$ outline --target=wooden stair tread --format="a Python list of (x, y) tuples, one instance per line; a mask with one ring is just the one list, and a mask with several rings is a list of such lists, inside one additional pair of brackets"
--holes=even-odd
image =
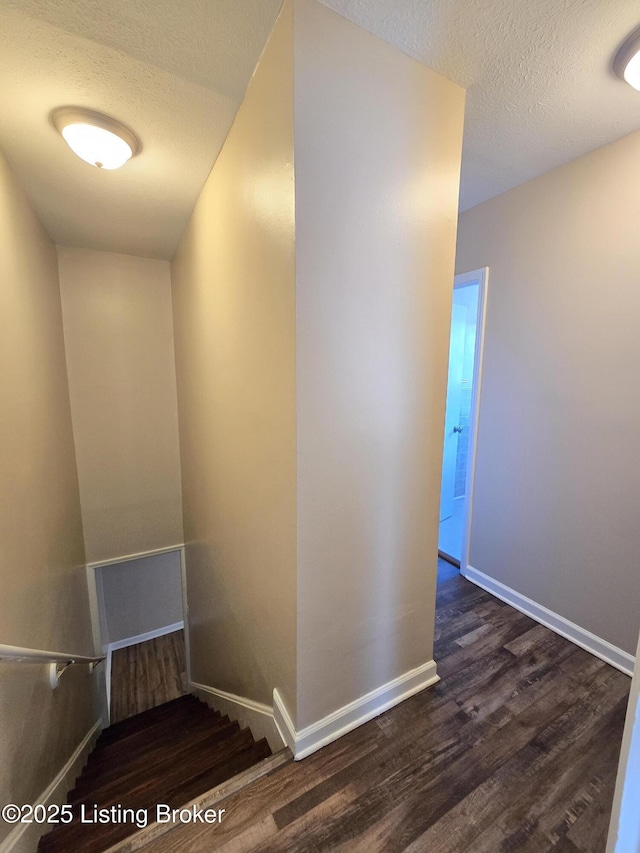
[[(150, 805), (130, 805), (128, 801), (121, 804), (126, 808), (145, 809), (149, 825), (155, 820), (157, 802), (165, 803), (172, 808), (179, 808), (204, 792), (259, 762), (272, 754), (265, 740), (253, 742), (229, 761), (227, 765), (214, 767), (194, 778), (190, 783), (180, 785), (162, 795), (161, 799), (154, 799)], [(58, 835), (56, 847), (46, 847), (38, 848), (46, 853), (54, 850), (77, 851), (84, 853), (98, 853), (133, 834), (138, 828), (131, 824), (110, 824), (106, 825), (70, 826), (55, 831)]]
[(178, 808), (272, 755), (265, 739), (255, 741), (249, 729), (241, 730), (237, 722), (232, 722), (191, 695), (169, 702), (117, 723), (104, 731), (68, 798), (73, 808), (74, 820), (71, 824), (58, 827), (40, 839), (39, 853), (81, 853), (99, 853), (140, 830), (136, 823), (91, 824), (79, 822), (83, 805), (85, 815), (92, 814), (94, 805), (99, 809), (117, 806), (147, 813), (149, 822), (155, 821), (156, 803), (165, 803), (172, 808)]
[(212, 768), (193, 780), (180, 786), (171, 796), (172, 801), (170, 805), (176, 807), (193, 799), (203, 792), (210, 789), (252, 766), (272, 754), (265, 738), (251, 744), (247, 749), (240, 752), (231, 757), (223, 768), (217, 767)]
[(163, 724), (170, 720), (176, 721), (194, 714), (209, 713), (217, 713), (195, 697), (188, 701), (185, 696), (164, 705), (160, 705), (113, 724), (103, 730), (96, 744), (98, 746), (104, 746), (113, 742), (118, 742), (127, 737), (134, 736), (140, 732), (149, 730), (153, 726)]
[(223, 741), (215, 737), (194, 742), (188, 741), (183, 744), (171, 754), (163, 757), (161, 761), (150, 764), (148, 768), (138, 765), (130, 773), (102, 784), (98, 784), (85, 793), (74, 803), (103, 802), (109, 804), (127, 796), (131, 797), (141, 786), (147, 789), (163, 787), (166, 781), (177, 773), (184, 774), (186, 769), (175, 764), (188, 763), (192, 768), (211, 761), (212, 754), (223, 757), (246, 743), (247, 738), (253, 743), (250, 733), (243, 733), (236, 724), (235, 730), (230, 726)]
[(97, 749), (95, 759), (87, 763), (73, 790), (68, 796), (73, 797), (79, 789), (89, 788), (112, 777), (114, 773), (118, 775), (126, 775), (137, 765), (144, 762), (152, 762), (169, 753), (182, 742), (191, 740), (195, 741), (206, 735), (214, 735), (233, 725), (227, 717), (224, 718), (205, 719), (194, 724), (188, 729), (170, 733), (156, 743), (152, 742), (146, 749), (144, 744), (139, 745), (134, 749), (123, 753), (112, 752), (106, 755)]
[[(156, 803), (165, 803), (173, 808), (183, 805), (191, 799), (190, 792), (204, 793), (210, 786), (209, 781), (215, 784), (238, 773), (237, 767), (243, 769), (264, 757), (250, 736), (244, 738), (240, 749), (229, 752), (216, 763), (212, 754), (203, 757), (199, 762), (190, 764), (187, 775), (175, 772), (169, 777), (112, 797), (108, 801), (96, 795), (95, 801), (100, 809), (118, 805), (135, 810), (151, 811), (150, 821), (154, 819)], [(85, 850), (85, 845), (90, 836), (98, 838), (108, 846), (130, 834), (135, 825), (125, 824), (88, 825), (75, 822), (54, 831), (56, 847), (42, 847), (46, 850)], [(92, 813), (94, 799), (86, 807), (86, 814)], [(80, 807), (74, 809), (74, 815), (78, 820)]]

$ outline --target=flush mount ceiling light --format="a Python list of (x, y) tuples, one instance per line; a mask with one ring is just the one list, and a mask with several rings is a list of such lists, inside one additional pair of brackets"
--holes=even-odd
[(132, 131), (111, 117), (91, 110), (77, 107), (60, 107), (51, 114), (52, 122), (74, 153), (84, 161), (97, 168), (111, 170), (119, 168), (140, 151), (140, 141)]
[(637, 28), (622, 45), (615, 56), (613, 66), (615, 73), (635, 89), (640, 90), (640, 28)]

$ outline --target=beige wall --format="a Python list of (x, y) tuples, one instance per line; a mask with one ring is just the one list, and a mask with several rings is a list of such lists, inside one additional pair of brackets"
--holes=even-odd
[(637, 519), (640, 460), (637, 434), (640, 417), (636, 372), (640, 359), (638, 320), (640, 313), (640, 245), (637, 222), (640, 211), (640, 135), (635, 133), (466, 212), (460, 217), (457, 272), (490, 266), (482, 395), (480, 413), (470, 561), (473, 566), (631, 654), (635, 651), (640, 623), (640, 587), (637, 569), (640, 535)]
[[(172, 266), (193, 679), (268, 703), (276, 686), (299, 729), (432, 658), (439, 487), (463, 110), (463, 91), (311, 0), (296, 0), (285, 7), (228, 139), (208, 181)], [(295, 139), (295, 233), (294, 228), (294, 135)]]
[(464, 98), (463, 90), (312, 0), (295, 0), (295, 114), (298, 442), (298, 729), (432, 658), (439, 490)]
[(94, 562), (179, 544), (182, 540), (181, 492), (170, 273), (168, 262), (103, 252), (58, 247), (58, 253), (66, 351), (87, 560)]
[(296, 603), (295, 544), (295, 328), (293, 190), (293, 99), (291, 11), (287, 6), (276, 26), (222, 151), (207, 182), (172, 265), (186, 549), (193, 680), (271, 704), (273, 687), (280, 687), (288, 703), (295, 704), (295, 647)]
[[(0, 643), (86, 654), (93, 652), (84, 566), (84, 549), (66, 370), (56, 252), (0, 154), (0, 397), (3, 406), (0, 421), (0, 551)], [(4, 663), (0, 668), (0, 802), (31, 803), (48, 785), (98, 717), (95, 702), (95, 680), (71, 672), (56, 692), (49, 690), (45, 668)], [(0, 840), (11, 829), (4, 823), (0, 825)]]

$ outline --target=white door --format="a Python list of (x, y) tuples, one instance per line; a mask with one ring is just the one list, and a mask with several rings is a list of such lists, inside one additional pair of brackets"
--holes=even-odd
[(459, 429), (460, 399), (461, 391), (467, 310), (466, 306), (453, 303), (452, 312), (446, 410), (440, 509), (440, 522), (453, 515), (456, 463)]

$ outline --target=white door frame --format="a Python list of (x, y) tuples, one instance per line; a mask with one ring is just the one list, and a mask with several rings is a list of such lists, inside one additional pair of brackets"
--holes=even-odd
[(489, 267), (485, 267), (465, 273), (456, 275), (454, 279), (454, 289), (478, 283), (478, 292), (475, 345), (469, 432), (468, 457), (465, 486), (465, 504), (462, 527), (462, 537), (460, 559), (460, 569), (463, 575), (469, 564), (469, 556), (471, 525), (473, 506), (473, 495), (479, 413), (486, 318), (486, 307), (488, 287)]

